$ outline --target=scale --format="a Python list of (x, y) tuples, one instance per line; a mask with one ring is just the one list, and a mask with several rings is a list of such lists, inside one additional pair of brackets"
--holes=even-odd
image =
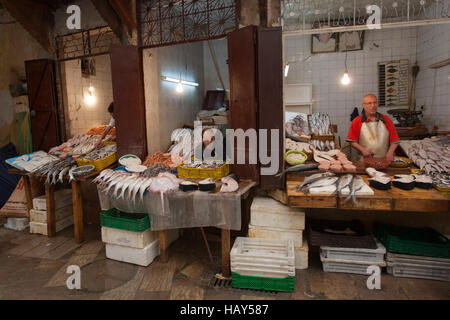
[(398, 124), (396, 127), (399, 137), (409, 137), (407, 138), (426, 136), (428, 135), (428, 131), (426, 127), (421, 123), (421, 118), (423, 118), (423, 111), (415, 111), (408, 109), (393, 109), (393, 110), (386, 111), (391, 115), (397, 120)]

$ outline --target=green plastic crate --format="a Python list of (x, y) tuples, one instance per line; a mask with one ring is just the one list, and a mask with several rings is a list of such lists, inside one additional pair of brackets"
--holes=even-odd
[(277, 278), (264, 277), (260, 277), (241, 275), (237, 273), (232, 272), (232, 287), (237, 288), (262, 290), (273, 291), (278, 291), (293, 292), (295, 288), (295, 277)]
[(379, 239), (389, 252), (414, 255), (441, 258), (450, 258), (450, 241), (443, 235), (431, 228), (416, 228), (375, 223), (374, 226), (374, 235)]
[(128, 213), (120, 211), (114, 208), (101, 212), (101, 226), (107, 227), (137, 232), (143, 232), (150, 228), (150, 222), (148, 214), (144, 213)]

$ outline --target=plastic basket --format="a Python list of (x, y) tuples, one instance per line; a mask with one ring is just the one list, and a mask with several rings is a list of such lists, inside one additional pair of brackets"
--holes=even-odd
[[(78, 166), (91, 165), (95, 166), (96, 171), (99, 172), (106, 168), (117, 161), (117, 152), (115, 152), (104, 158), (97, 160), (83, 160), (81, 157), (76, 160)], [(103, 144), (105, 145), (110, 144), (116, 144), (112, 142), (107, 142)]]
[(233, 272), (232, 275), (232, 288), (252, 289), (259, 290), (276, 291), (293, 292), (295, 288), (295, 277), (275, 278), (264, 277), (246, 276), (238, 274)]
[(147, 213), (143, 213), (142, 214), (136, 213), (130, 213), (122, 212), (114, 208), (106, 211), (101, 212), (101, 226), (136, 232), (143, 232), (150, 228), (150, 221)]
[(218, 180), (224, 177), (229, 175), (231, 172), (231, 168), (229, 164), (225, 164), (217, 168), (187, 168), (183, 167), (183, 163), (177, 167), (178, 173), (178, 178), (191, 179), (204, 179), (211, 178), (215, 180)]
[(450, 242), (448, 238), (431, 228), (416, 228), (391, 225), (386, 225), (379, 223), (374, 223), (374, 234), (383, 244), (389, 252), (399, 253), (422, 256), (426, 256), (440, 258), (450, 258)]

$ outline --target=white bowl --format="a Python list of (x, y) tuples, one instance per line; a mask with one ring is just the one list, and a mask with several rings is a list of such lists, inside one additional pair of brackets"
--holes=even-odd
[(142, 162), (139, 157), (135, 156), (137, 155), (128, 154), (123, 156), (119, 159), (119, 163), (124, 166), (140, 165)]

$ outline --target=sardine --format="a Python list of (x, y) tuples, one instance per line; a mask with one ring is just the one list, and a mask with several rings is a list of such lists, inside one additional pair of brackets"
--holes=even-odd
[(363, 180), (360, 176), (356, 175), (355, 175), (352, 180), (350, 186), (350, 193), (346, 199), (345, 199), (344, 203), (348, 202), (351, 198), (353, 200), (354, 204), (357, 204), (358, 203), (356, 197), (356, 192), (360, 190), (365, 184)]
[(75, 181), (75, 177), (73, 175), (73, 169), (74, 171), (77, 167), (75, 164), (74, 167), (73, 165), (69, 171), (69, 183), (73, 181), (74, 179)]
[(303, 190), (304, 194), (308, 193), (311, 188), (316, 188), (328, 186), (335, 184), (338, 179), (338, 177), (326, 177), (307, 185)]
[(338, 197), (341, 197), (341, 194), (342, 190), (348, 186), (349, 186), (353, 179), (353, 175), (349, 174), (348, 174), (341, 176), (337, 182), (337, 186), (336, 190)]
[(62, 170), (61, 171), (59, 175), (59, 179), (57, 181), (61, 183), (65, 182), (64, 181), (63, 178), (64, 180), (64, 176), (71, 168), (71, 166), (68, 166), (66, 167)]
[(327, 177), (331, 177), (335, 176), (335, 174), (330, 172), (325, 172), (327, 173), (320, 173), (314, 174), (310, 176), (306, 177), (302, 184), (301, 183), (298, 187), (297, 185), (297, 191), (301, 191), (303, 188), (304, 187), (319, 180)]
[(275, 175), (275, 177), (279, 177), (282, 176), (287, 173), (290, 172), (305, 171), (317, 169), (319, 165), (317, 164), (301, 164), (294, 166), (287, 169), (280, 173)]

